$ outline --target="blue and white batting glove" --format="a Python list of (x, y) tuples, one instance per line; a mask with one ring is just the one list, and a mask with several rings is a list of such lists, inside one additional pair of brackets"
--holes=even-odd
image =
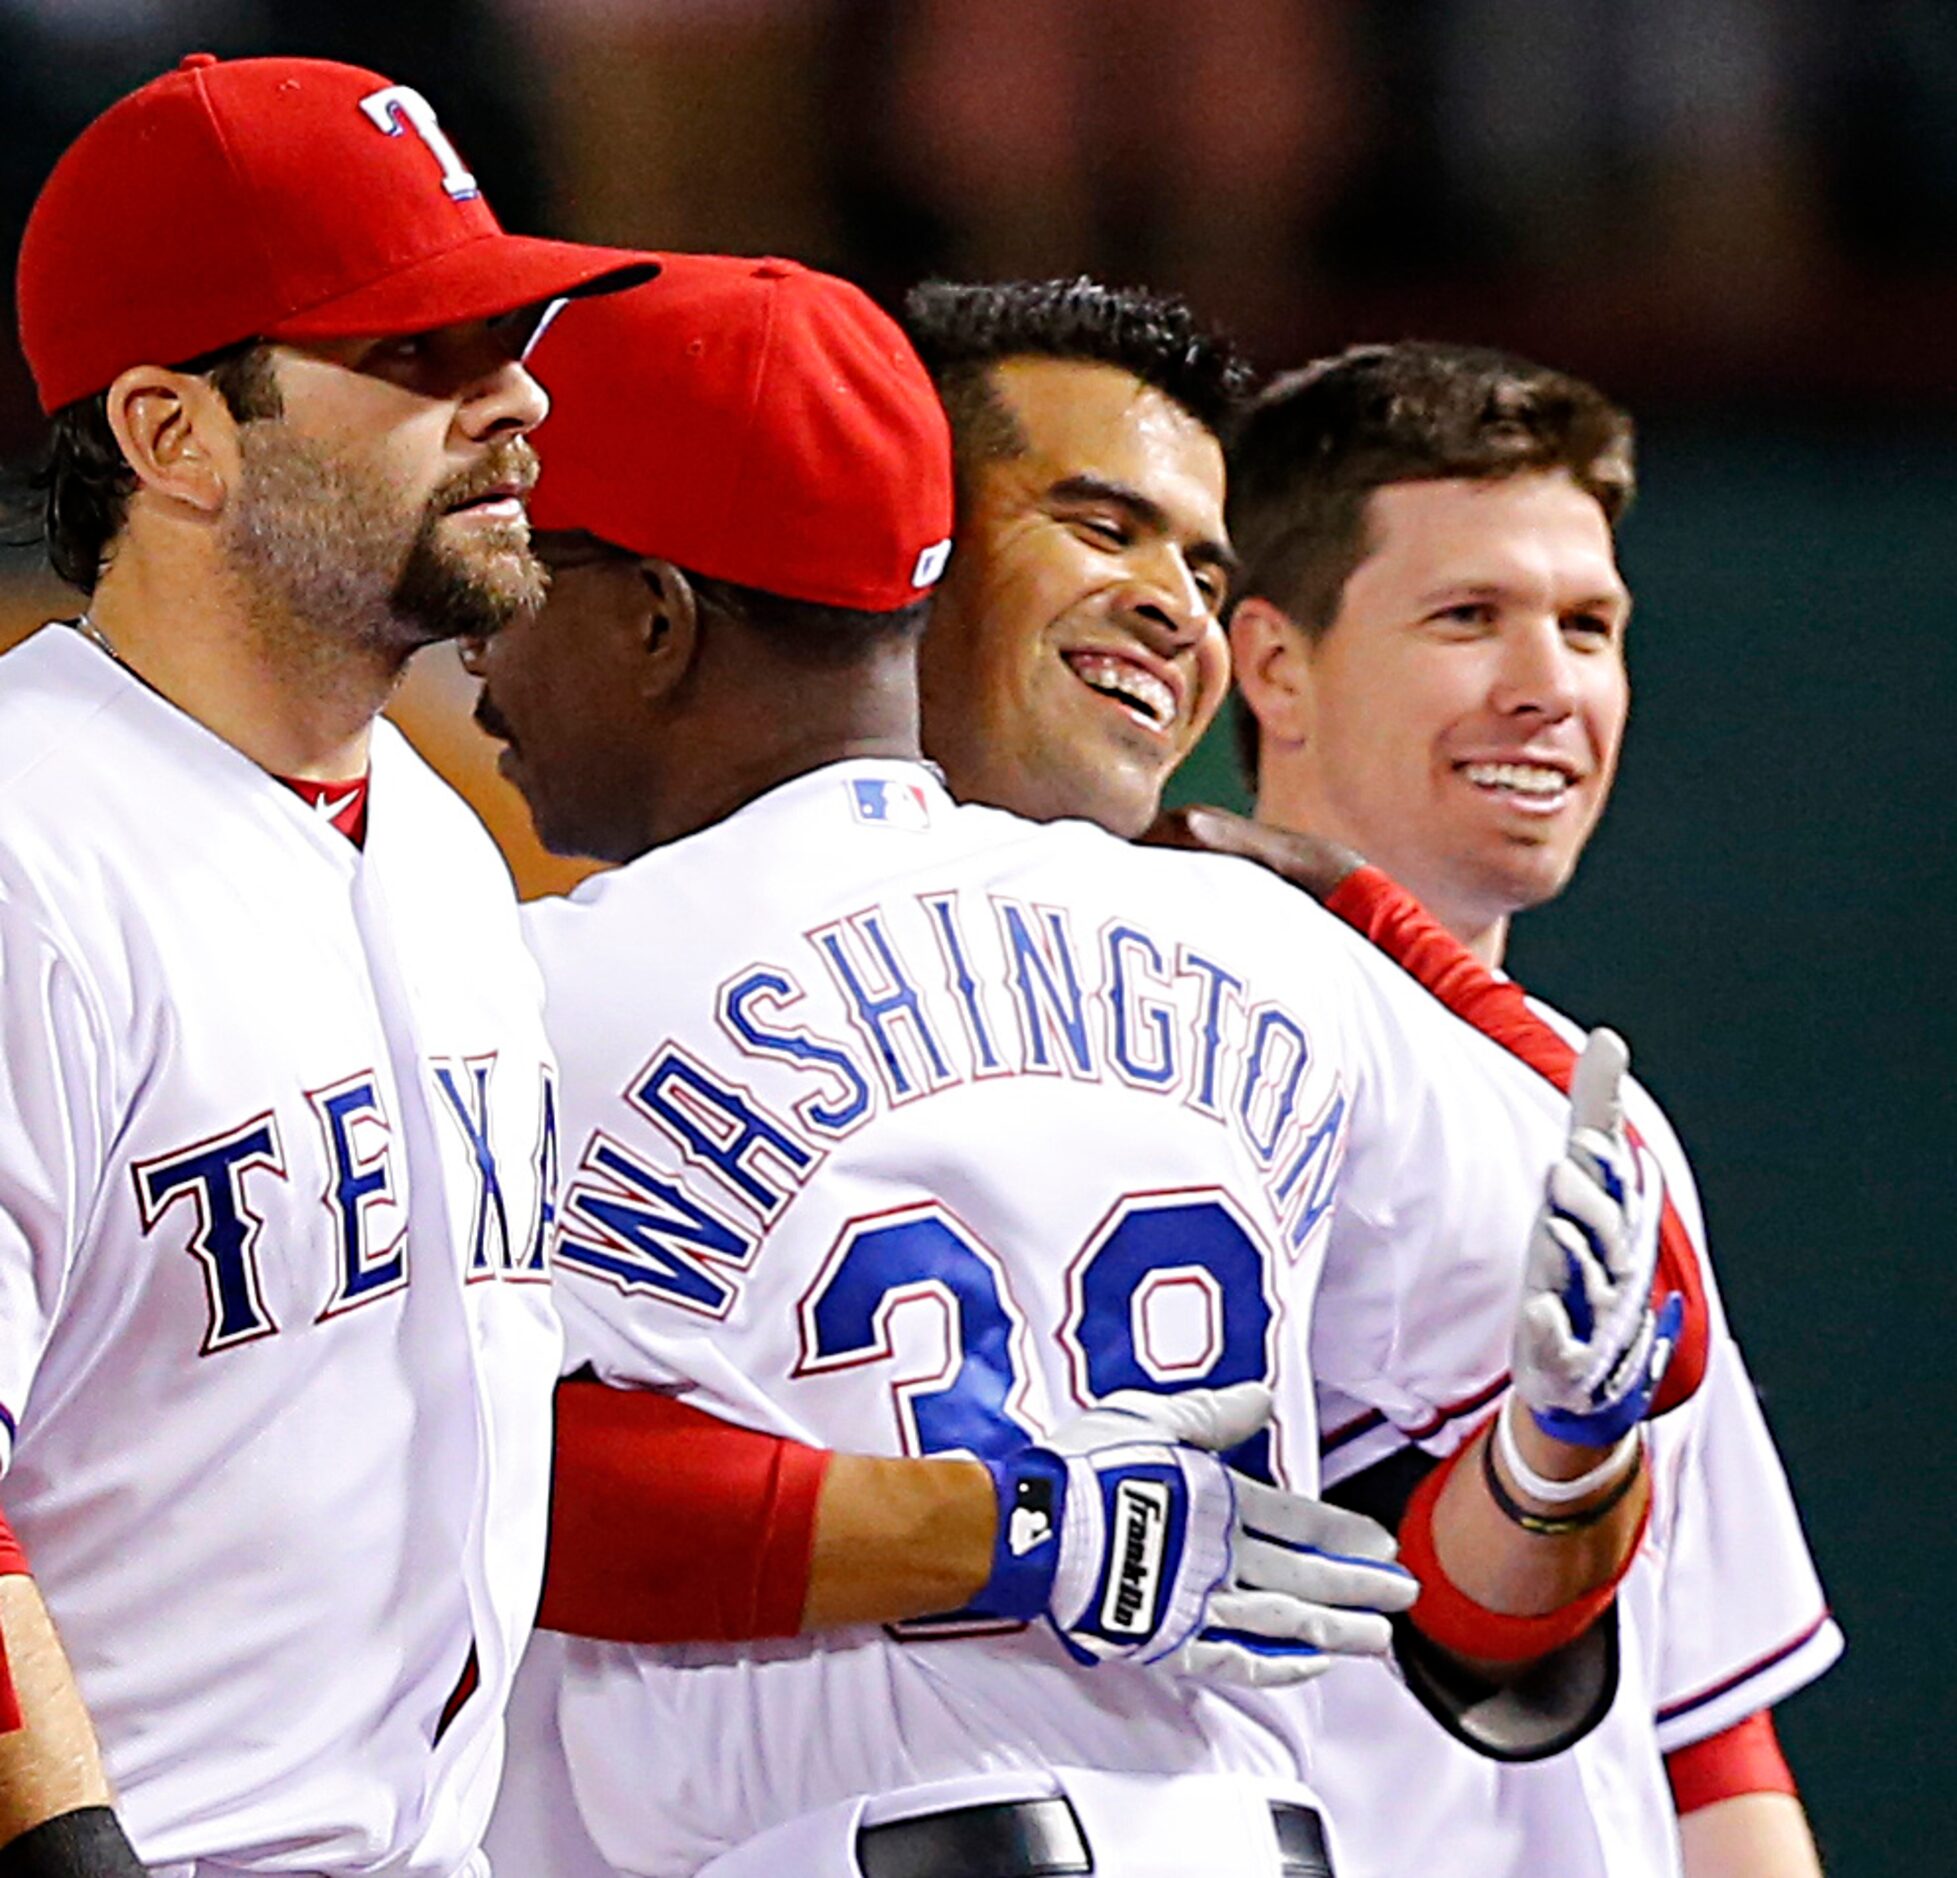
[(1571, 1128), (1565, 1155), (1549, 1172), (1545, 1202), (1532, 1231), (1510, 1363), (1516, 1389), (1541, 1429), (1555, 1439), (1592, 1448), (1614, 1445), (1644, 1418), (1676, 1343), (1684, 1307), (1675, 1292), (1654, 1312), (1651, 1301), (1664, 1199), (1662, 1174), (1650, 1153), (1629, 1143), (1622, 1121), (1620, 1087), (1630, 1054), (1618, 1035), (1602, 1028), (1589, 1034), (1571, 1084)]
[(1346, 1656), (1385, 1657), (1393, 1647), (1390, 1615), (1410, 1608), (1419, 1595), (1419, 1582), (1396, 1562), (1397, 1542), (1386, 1528), (1364, 1515), (1233, 1474), (1238, 1506), (1231, 1580), (1210, 1596), (1202, 1626), (1171, 1660), (1170, 1668), (1208, 1679), (1270, 1688), (1309, 1680)]
[(1215, 1680), (1270, 1686), (1306, 1680), (1343, 1655), (1385, 1655), (1391, 1644), (1387, 1613), (1411, 1606), (1419, 1587), (1395, 1563), (1392, 1535), (1365, 1517), (1254, 1481), (1227, 1467), (1219, 1456), (1268, 1424), (1271, 1393), (1254, 1382), (1222, 1390), (1120, 1391), (1040, 1443), (990, 1463), (999, 1494), (1000, 1520), (993, 1578), (972, 1608), (991, 1615), (1048, 1618), (1065, 1647), (1083, 1664), (1129, 1659)]

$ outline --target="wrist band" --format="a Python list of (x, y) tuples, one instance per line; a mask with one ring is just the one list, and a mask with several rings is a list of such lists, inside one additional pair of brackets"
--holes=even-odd
[(13, 1838), (0, 1848), (0, 1878), (144, 1878), (144, 1866), (139, 1862), (114, 1812), (106, 1806), (89, 1806), (59, 1815)]
[[(1481, 1455), (1483, 1477), (1498, 1508), (1507, 1520), (1535, 1536), (1556, 1537), (1583, 1531), (1600, 1523), (1628, 1494), (1641, 1472), (1635, 1461), (1625, 1472), (1606, 1497), (1574, 1514), (1544, 1515), (1522, 1506), (1504, 1487), (1495, 1464), (1493, 1439), (1483, 1441)], [(1587, 1480), (1604, 1470), (1597, 1468)]]
[(1610, 1606), (1619, 1577), (1636, 1553), (1644, 1525), (1628, 1546), (1623, 1563), (1608, 1583), (1550, 1611), (1529, 1617), (1500, 1613), (1476, 1602), (1447, 1579), (1439, 1561), (1432, 1528), (1435, 1503), (1455, 1467), (1467, 1457), (1467, 1443), (1432, 1471), (1414, 1493), (1400, 1527), (1400, 1562), (1421, 1581), (1421, 1596), (1408, 1615), (1415, 1628), (1441, 1648), (1473, 1661), (1498, 1664), (1525, 1663), (1574, 1642)]
[(998, 1511), (992, 1570), (988, 1582), (966, 1608), (974, 1614), (1030, 1621), (1045, 1612), (1059, 1563), (1067, 1486), (1066, 1462), (1047, 1449), (1027, 1446), (1000, 1460), (983, 1460), (993, 1479)]
[(1500, 1444), (1500, 1459), (1519, 1488), (1535, 1499), (1551, 1505), (1566, 1505), (1585, 1498), (1605, 1484), (1614, 1470), (1636, 1444), (1638, 1437), (1635, 1427), (1616, 1441), (1598, 1464), (1580, 1476), (1569, 1480), (1554, 1480), (1537, 1473), (1522, 1454), (1508, 1420), (1509, 1397), (1495, 1419), (1494, 1437)]

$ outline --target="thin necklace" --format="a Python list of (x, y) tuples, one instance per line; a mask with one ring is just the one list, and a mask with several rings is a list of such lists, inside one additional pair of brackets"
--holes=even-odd
[(75, 629), (119, 665), (126, 665), (121, 655), (108, 637), (86, 612), (71, 623)]

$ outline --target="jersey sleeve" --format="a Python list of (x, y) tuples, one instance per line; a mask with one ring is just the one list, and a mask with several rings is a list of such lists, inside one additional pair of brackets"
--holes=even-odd
[[(1360, 867), (1326, 900), (1327, 907), (1376, 946), (1458, 1018), (1567, 1096), (1582, 1039), (1565, 1037), (1534, 1008), (1520, 986), (1486, 967), (1425, 911), (1417, 900), (1376, 868)], [(1697, 1243), (1668, 1193), (1665, 1202), (1653, 1288), (1654, 1305), (1674, 1293), (1684, 1308), (1675, 1348), (1658, 1385), (1654, 1413), (1664, 1413), (1691, 1397), (1701, 1385), (1712, 1331), (1706, 1283)], [(1628, 1123), (1634, 1142), (1640, 1134), (1637, 1121)]]
[(1715, 1341), (1698, 1415), (1680, 1444), (1673, 1484), (1669, 1540), (1663, 1573), (1659, 1659), (1655, 1687), (1659, 1746), (1668, 1753), (1710, 1737), (1785, 1698), (1825, 1671), (1842, 1650), (1842, 1638), (1826, 1603), (1778, 1454), (1738, 1349), (1727, 1337)]
[(18, 1427), (90, 1213), (112, 1130), (101, 1099), (108, 1061), (102, 1025), (79, 975), (50, 938), (13, 902), (0, 897), (0, 1167), (0, 1469), (10, 1464)]
[(1710, 1739), (1787, 1696), (1824, 1672), (1843, 1648), (1803, 1535), (1789, 1484), (1746, 1366), (1726, 1320), (1710, 1257), (1703, 1204), (1681, 1142), (1650, 1091), (1635, 1080), (1626, 1089), (1627, 1110), (1661, 1163), (1669, 1197), (1691, 1233), (1705, 1281), (1710, 1335), (1705, 1385), (1678, 1415), (1652, 1424), (1653, 1462), (1665, 1503), (1658, 1509), (1663, 1557), (1655, 1682), (1660, 1746), (1667, 1753)]
[(1324, 1478), (1334, 1484), (1415, 1444), (1445, 1455), (1479, 1422), (1504, 1386), (1523, 1255), (1547, 1170), (1560, 1152), (1567, 1130), (1566, 1098), (1494, 1042), (1460, 1021), (1392, 962), (1354, 934), (1352, 941), (1360, 985), (1351, 1066), (1354, 1118), (1311, 1324), (1312, 1369), (1319, 1397)]

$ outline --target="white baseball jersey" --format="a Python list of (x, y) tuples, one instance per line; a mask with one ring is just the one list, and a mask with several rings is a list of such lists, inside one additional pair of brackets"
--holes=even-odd
[[(1842, 1647), (1806, 1549), (1787, 1483), (1711, 1283), (1701, 1206), (1682, 1147), (1648, 1092), (1628, 1084), (1625, 1110), (1662, 1167), (1671, 1197), (1699, 1255), (1712, 1316), (1708, 1372), (1700, 1393), (1650, 1426), (1653, 1506), (1645, 1541), (1618, 1593), (1622, 1682), (1601, 1725), (1570, 1751), (1539, 1764), (1504, 1767), (1446, 1737), (1389, 1671), (1366, 1663), (1340, 1667), (1300, 1697), (1320, 1731), (1316, 1783), (1342, 1825), (1340, 1878), (1395, 1878), (1407, 1871), (1460, 1870), (1485, 1878), (1663, 1878), (1680, 1871), (1676, 1816), (1661, 1756), (1769, 1706), (1824, 1671)], [(1454, 1231), (1501, 1254), (1487, 1267), (1424, 1233), (1383, 1234), (1367, 1245), (1365, 1221), (1336, 1222), (1314, 1332), (1314, 1361), (1337, 1368), (1347, 1387), (1321, 1390), (1327, 1480), (1335, 1482), (1411, 1442), (1449, 1453), (1487, 1413), (1507, 1367), (1523, 1243), (1542, 1185), (1509, 1169), (1502, 1192), (1447, 1187)], [(1370, 1324), (1383, 1375), (1369, 1381), (1333, 1343), (1345, 1324)], [(1545, 1011), (1573, 1043), (1576, 1029)]]
[[(566, 1179), (557, 1262), (571, 1354), (616, 1384), (678, 1389), (725, 1418), (831, 1447), (876, 1453), (1001, 1452), (1115, 1389), (1274, 1380), (1279, 1406), (1272, 1461), (1290, 1485), (1313, 1485), (1317, 1450), (1304, 1327), (1348, 1135), (1383, 1177), (1403, 1161), (1475, 1162), (1450, 1125), (1488, 1156), (1525, 1156), (1537, 1181), (1563, 1141), (1562, 1099), (1303, 897), (1238, 861), (1131, 849), (1082, 822), (1040, 826), (951, 801), (921, 765), (855, 761), (798, 778), (719, 824), (530, 912), (564, 1079)], [(1063, 1767), (1309, 1778), (1294, 1709), (1119, 1664), (1082, 1673), (1042, 1628), (990, 1639), (927, 1643), (865, 1629), (783, 1644), (662, 1650), (572, 1645), (559, 1717), (585, 1819), (604, 1854), (631, 1873), (682, 1873), (764, 1829), (855, 1795), (968, 1773)]]
[(49, 627), (0, 661), (0, 1427), (5, 1503), (65, 1640), (136, 1850), (151, 1866), (444, 1878), (472, 1864), (499, 1772), (502, 1704), (538, 1596), (559, 1333), (547, 1283), (550, 1075), (536, 971), (524, 952), (506, 870), (474, 817), (386, 723), (373, 736), (368, 838), (360, 852), (290, 791), (71, 631)]

